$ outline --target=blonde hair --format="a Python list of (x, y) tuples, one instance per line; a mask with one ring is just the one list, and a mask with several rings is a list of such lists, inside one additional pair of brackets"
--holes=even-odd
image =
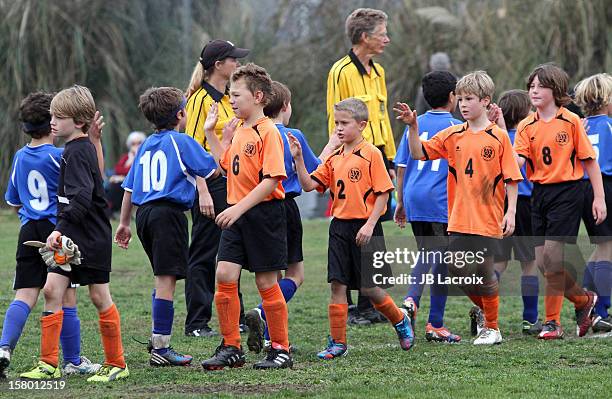
[(188, 98), (194, 93), (202, 87), (202, 82), (208, 79), (211, 73), (214, 66), (209, 69), (210, 70), (205, 70), (199, 61), (194, 68), (191, 77), (190, 82), (185, 92), (185, 97)]
[(262, 103), (265, 107), (269, 102), (272, 96), (272, 81), (270, 76), (264, 68), (253, 63), (249, 63), (236, 69), (230, 77), (230, 81), (233, 83), (237, 82), (239, 79), (243, 79), (249, 91), (254, 95), (257, 91), (261, 91), (264, 95)]
[(361, 100), (353, 97), (342, 100), (334, 105), (334, 110), (337, 112), (348, 112), (357, 122), (368, 121), (369, 117), (368, 109), (366, 104)]
[(386, 22), (388, 18), (387, 14), (380, 10), (365, 8), (360, 8), (353, 11), (347, 18), (345, 24), (346, 35), (347, 35), (353, 45), (359, 44), (363, 32), (371, 36), (377, 26)]
[(75, 124), (83, 124), (82, 131), (86, 133), (88, 131), (96, 112), (96, 106), (92, 95), (89, 89), (83, 86), (76, 85), (63, 90), (56, 94), (50, 104), (50, 110), (52, 115), (61, 118), (72, 118)]
[(456, 94), (470, 94), (477, 95), (481, 99), (488, 97), (492, 100), (495, 89), (494, 83), (491, 77), (484, 71), (474, 71), (462, 77), (457, 83), (455, 91)]
[(575, 86), (575, 102), (587, 116), (595, 115), (598, 111), (612, 103), (612, 76), (606, 73), (600, 73), (584, 79)]

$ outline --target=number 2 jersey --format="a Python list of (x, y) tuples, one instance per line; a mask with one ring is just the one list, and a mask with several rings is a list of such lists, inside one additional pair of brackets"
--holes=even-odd
[(38, 146), (26, 145), (15, 153), (5, 196), (6, 202), (12, 206), (20, 206), (18, 213), (22, 226), (31, 220), (38, 220), (47, 219), (56, 224), (57, 204), (57, 191), (60, 168), (60, 162), (63, 149), (57, 148), (51, 144), (43, 144)]
[(196, 185), (196, 175), (206, 179), (216, 171), (216, 164), (213, 157), (199, 144), (193, 138), (173, 130), (164, 130), (150, 135), (140, 147), (132, 166), (122, 185), (125, 190), (132, 193), (132, 203), (139, 206), (153, 201), (162, 200), (175, 203), (187, 210), (191, 208), (195, 199)]
[(502, 238), (501, 225), (503, 218), (505, 191), (505, 183), (513, 181), (521, 181), (522, 177), (507, 133), (494, 124), (480, 131), (472, 131), (467, 123), (445, 129), (429, 140), (421, 142), (425, 155), (424, 160), (447, 159), (449, 172), (447, 177), (449, 222), (447, 231), (491, 237)]

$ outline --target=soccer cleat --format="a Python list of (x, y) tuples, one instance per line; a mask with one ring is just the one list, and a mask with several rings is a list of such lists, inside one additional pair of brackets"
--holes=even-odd
[(240, 334), (248, 333), (249, 332), (249, 328), (246, 324), (242, 323), (240, 323), (239, 326), (239, 330)]
[(214, 337), (218, 336), (218, 333), (210, 328), (207, 324), (203, 327), (186, 333), (185, 335), (189, 337)]
[(10, 363), (11, 355), (11, 351), (9, 347), (7, 346), (3, 346), (1, 347), (0, 348), (0, 379), (6, 378), (6, 370), (8, 367)]
[(440, 342), (457, 343), (461, 341), (461, 336), (451, 333), (446, 327), (436, 328), (431, 325), (429, 322), (426, 327), (426, 332), (425, 337), (427, 341), (434, 342)]
[(253, 367), (255, 369), (273, 369), (292, 368), (293, 362), (291, 357), (288, 351), (283, 348), (278, 344), (272, 343), (271, 347), (266, 357), (262, 360), (254, 364)]
[(408, 313), (408, 315), (411, 321), (413, 331), (414, 329), (415, 331), (415, 326), (417, 313), (418, 311), (418, 307), (416, 303), (412, 297), (406, 297), (403, 302), (402, 306)]
[(329, 335), (328, 338), (328, 343), (326, 348), (322, 351), (317, 354), (318, 358), (325, 360), (328, 360), (343, 356), (345, 356), (348, 352), (347, 345), (339, 342), (335, 342)]
[(101, 368), (101, 364), (92, 363), (89, 359), (82, 355), (80, 358), (81, 361), (79, 365), (76, 365), (70, 362), (65, 363), (62, 367), (62, 372), (64, 375), (77, 374), (94, 374), (98, 372)]
[(401, 310), (405, 317), (398, 323), (394, 325), (397, 335), (399, 339), (400, 347), (404, 350), (409, 350), (413, 346), (414, 342), (414, 332), (412, 328), (409, 316), (407, 310), (402, 308)]
[(586, 334), (591, 326), (591, 314), (597, 300), (597, 294), (591, 291), (586, 290), (585, 293), (588, 298), (587, 304), (580, 309), (576, 309), (575, 312), (577, 327), (577, 336), (582, 337)]
[(96, 374), (92, 376), (87, 379), (88, 382), (109, 382), (121, 379), (125, 379), (129, 376), (129, 372), (128, 367), (122, 368), (104, 364)]
[(469, 311), (470, 323), (470, 332), (472, 336), (479, 336), (481, 331), (484, 329), (484, 315), (481, 309), (477, 306), (473, 306)]
[(362, 326), (368, 325), (372, 324), (371, 321), (363, 317), (360, 313), (357, 307), (357, 305), (350, 305), (348, 308), (348, 315), (347, 324), (351, 325)]
[(564, 333), (560, 325), (554, 320), (549, 320), (551, 321), (546, 321), (542, 328), (542, 331), (538, 334), (538, 338), (546, 340), (563, 339)]
[(372, 308), (360, 313), (360, 316), (366, 320), (370, 321), (371, 324), (380, 323), (384, 323), (388, 321), (384, 315), (380, 312), (375, 309)]
[(530, 322), (526, 320), (522, 320), (522, 331), (523, 335), (536, 336), (542, 331), (543, 326), (540, 320), (538, 320), (534, 323), (530, 323)]
[(193, 359), (192, 355), (184, 355), (177, 352), (171, 347), (160, 349), (154, 349), (149, 353), (151, 353), (150, 360), (150, 365), (155, 367), (172, 366), (186, 366), (190, 365)]
[(28, 372), (23, 373), (20, 375), (20, 379), (29, 380), (38, 380), (57, 379), (61, 378), (61, 372), (59, 367), (54, 367), (42, 361), (39, 361), (37, 367)]
[(257, 353), (261, 352), (261, 351), (264, 346), (264, 334), (265, 322), (261, 316), (261, 309), (255, 308), (248, 311), (245, 315), (245, 322), (249, 329), (249, 332), (247, 340), (247, 346), (250, 351)]
[(474, 340), (473, 345), (493, 345), (502, 343), (502, 335), (498, 329), (488, 328), (483, 328), (478, 337)]
[(246, 361), (245, 355), (241, 348), (240, 349), (233, 346), (225, 345), (223, 339), (221, 343), (216, 349), (214, 355), (210, 358), (202, 362), (202, 367), (206, 370), (221, 370), (227, 367), (234, 368), (243, 366)]
[[(592, 329), (593, 333), (607, 333), (612, 332), (612, 316), (609, 315), (605, 318), (601, 318), (603, 317), (599, 316), (594, 317), (592, 321)], [(3, 360), (0, 356), (0, 362)], [(1, 363), (0, 368), (1, 370)]]

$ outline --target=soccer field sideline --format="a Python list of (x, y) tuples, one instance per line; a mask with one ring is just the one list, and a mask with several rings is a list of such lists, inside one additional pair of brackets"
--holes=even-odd
[[(198, 364), (214, 351), (220, 339), (197, 339), (183, 337), (183, 324), (185, 316), (184, 283), (177, 285), (173, 343), (176, 348), (194, 356), (194, 366), (187, 368), (151, 368), (145, 347), (135, 342), (132, 337), (145, 341), (150, 333), (150, 291), (153, 279), (146, 257), (136, 237), (127, 252), (114, 247), (111, 291), (121, 313), (125, 354), (131, 374), (128, 380), (102, 386), (88, 384), (83, 377), (68, 377), (62, 393), (39, 390), (25, 392), (11, 391), (9, 382), (0, 382), (0, 397), (46, 396), (81, 397), (88, 395), (96, 397), (200, 397), (207, 394), (223, 397), (241, 395), (280, 397), (310, 396), (337, 397), (422, 397), (426, 396), (457, 397), (476, 396), (527, 397), (540, 396), (605, 397), (607, 392), (603, 379), (608, 381), (612, 370), (612, 346), (607, 339), (575, 339), (571, 304), (564, 303), (563, 320), (569, 339), (546, 343), (520, 334), (521, 297), (501, 296), (500, 326), (504, 339), (503, 345), (484, 348), (471, 346), (467, 313), (471, 305), (465, 297), (450, 297), (444, 323), (463, 337), (463, 342), (455, 345), (427, 343), (424, 338), (424, 326), (429, 303), (426, 297), (418, 313), (416, 347), (408, 352), (400, 351), (394, 330), (387, 324), (348, 329), (349, 353), (347, 357), (329, 362), (319, 361), (314, 354), (324, 346), (328, 329), (327, 310), (329, 287), (326, 282), (327, 220), (304, 221), (305, 282), (289, 305), (289, 339), (298, 347), (294, 369), (263, 372), (250, 369), (252, 364), (262, 356), (247, 353), (247, 365), (242, 369), (205, 373)], [(19, 222), (13, 212), (1, 211), (0, 220), (0, 318), (13, 297), (12, 284), (15, 261), (15, 248)], [(41, 299), (26, 325), (9, 370), (11, 380), (35, 364), (39, 350), (39, 318), (42, 308)], [(79, 313), (82, 329), (82, 353), (96, 362), (103, 358), (97, 330), (97, 316), (84, 288), (79, 290)], [(245, 273), (242, 282), (246, 308), (254, 306), (259, 299), (252, 275)], [(388, 237), (409, 237), (409, 233), (386, 222), (385, 229)], [(403, 288), (395, 288), (391, 292), (396, 302), (400, 302)], [(518, 268), (511, 264), (509, 273)], [(213, 316), (212, 328), (218, 327)]]

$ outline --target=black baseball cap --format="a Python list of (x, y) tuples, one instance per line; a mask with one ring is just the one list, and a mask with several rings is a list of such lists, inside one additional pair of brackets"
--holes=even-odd
[(239, 48), (229, 41), (216, 39), (208, 42), (203, 49), (199, 61), (205, 69), (212, 67), (216, 61), (219, 61), (229, 57), (236, 58), (243, 58), (247, 56), (250, 51), (249, 49)]

